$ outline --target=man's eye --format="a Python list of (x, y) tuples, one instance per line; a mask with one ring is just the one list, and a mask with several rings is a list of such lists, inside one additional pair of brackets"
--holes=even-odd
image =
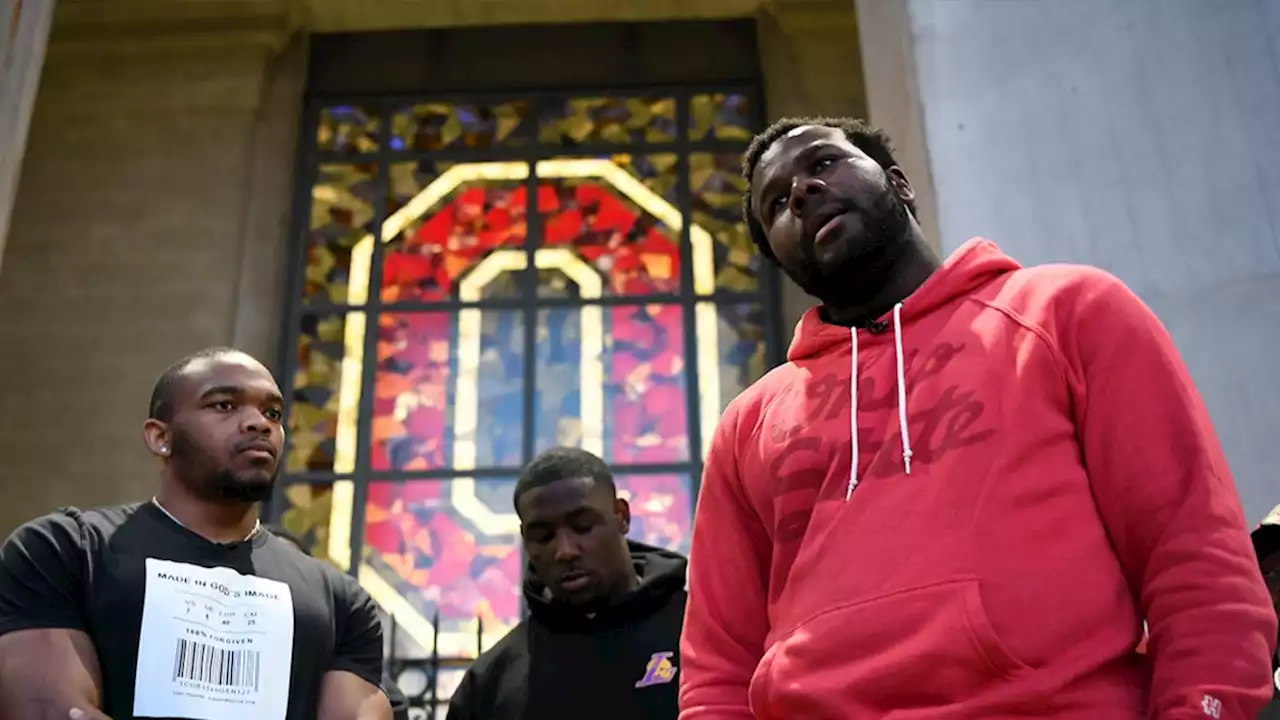
[(273, 408), (268, 410), (265, 414), (268, 418), (274, 421), (280, 422), (283, 418), (283, 411), (277, 408)]
[(234, 409), (234, 404), (228, 400), (220, 400), (222, 401), (217, 401), (212, 404), (213, 408), (219, 411), (229, 411)]
[(787, 199), (786, 197), (780, 195), (773, 199), (770, 205), (770, 210), (774, 213), (780, 212), (785, 204)]
[(834, 163), (834, 158), (823, 158), (818, 160), (814, 163), (813, 170), (815, 172), (820, 172)]

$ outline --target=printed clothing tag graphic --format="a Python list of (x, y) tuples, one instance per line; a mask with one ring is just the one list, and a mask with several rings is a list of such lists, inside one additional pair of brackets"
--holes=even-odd
[(209, 568), (151, 558), (146, 559), (147, 573), (135, 685), (134, 716), (160, 718), (180, 717), (195, 720), (283, 720), (287, 713), (292, 657), (294, 618), (291, 590), (286, 583), (241, 574), (224, 567)]

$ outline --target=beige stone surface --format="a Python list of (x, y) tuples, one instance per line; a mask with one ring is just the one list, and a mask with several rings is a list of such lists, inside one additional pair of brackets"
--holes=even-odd
[(0, 262), (3, 258), (3, 250), (18, 182), (29, 126), (43, 66), (45, 51), (53, 20), (54, 0), (23, 3), (19, 0), (0, 0)]
[[(254, 327), (256, 314), (280, 324), (279, 262), (256, 248), (283, 248), (302, 73), (280, 75), (277, 48), (247, 32), (229, 31), (214, 43), (149, 42), (106, 34), (90, 41), (55, 24), (34, 116), (0, 279), (0, 503), (0, 534), (30, 517), (64, 504), (94, 505), (148, 497), (157, 469), (142, 447), (139, 431), (154, 378), (176, 357), (204, 346), (242, 341), (246, 348), (275, 360), (276, 338)], [(291, 83), (296, 90), (282, 103), (280, 86)], [(247, 247), (259, 254), (246, 268)]]
[[(210, 344), (237, 344), (275, 365), (284, 323), (282, 302), (298, 120), (305, 74), (305, 32), (548, 22), (756, 17), (768, 114), (865, 114), (867, 103), (853, 0), (281, 0), (59, 0), (0, 278), (0, 506), (0, 534), (61, 504), (96, 505), (148, 497), (157, 469), (143, 449), (139, 432), (153, 381), (170, 360)], [(811, 301), (789, 283), (782, 295), (787, 329)]]

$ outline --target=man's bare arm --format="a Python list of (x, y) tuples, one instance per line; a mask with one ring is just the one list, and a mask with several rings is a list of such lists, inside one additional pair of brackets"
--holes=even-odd
[(73, 708), (82, 709), (89, 720), (101, 720), (107, 717), (99, 712), (102, 693), (101, 673), (93, 643), (84, 632), (65, 629), (32, 629), (12, 632), (0, 637), (0, 717), (27, 720), (66, 720)]
[(320, 696), (318, 720), (392, 720), (392, 712), (389, 700), (381, 688), (352, 673), (344, 671), (331, 671), (324, 674)]

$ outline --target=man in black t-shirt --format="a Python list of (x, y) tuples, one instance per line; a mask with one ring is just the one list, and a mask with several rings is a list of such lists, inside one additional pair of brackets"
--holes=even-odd
[[(409, 707), (407, 698), (400, 689), (397, 681), (384, 671), (381, 683), (383, 691), (387, 694), (392, 710), (392, 720), (409, 720)], [(301, 538), (280, 525), (267, 525), (263, 526), (276, 536), (288, 542), (300, 552), (310, 557), (312, 555)]]
[(143, 439), (161, 464), (158, 492), (149, 502), (93, 510), (63, 509), (24, 525), (0, 548), (0, 717), (26, 720), (172, 718), (187, 720), (390, 720), (390, 706), (381, 688), (383, 640), (379, 618), (372, 600), (349, 576), (302, 554), (259, 526), (256, 503), (269, 496), (277, 474), (284, 436), (281, 392), (268, 370), (246, 354), (217, 347), (189, 356), (170, 367), (155, 385)]

